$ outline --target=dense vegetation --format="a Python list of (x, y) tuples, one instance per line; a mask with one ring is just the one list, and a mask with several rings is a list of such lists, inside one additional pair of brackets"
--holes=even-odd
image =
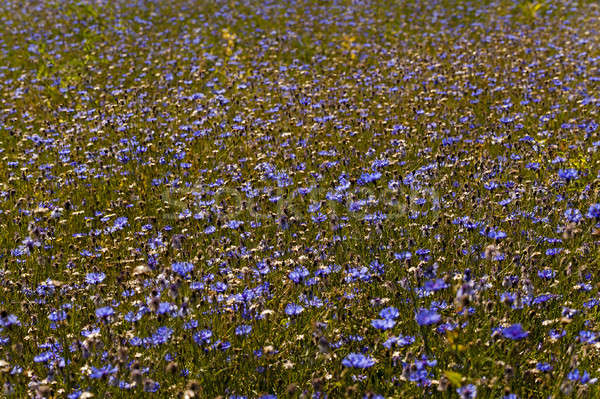
[(341, 397), (486, 397), (495, 398), (598, 397), (599, 365), (600, 121), (600, 6), (594, 1), (374, 1), (29, 0), (2, 2), (0, 13), (0, 379), (6, 397), (190, 397), (202, 398)]

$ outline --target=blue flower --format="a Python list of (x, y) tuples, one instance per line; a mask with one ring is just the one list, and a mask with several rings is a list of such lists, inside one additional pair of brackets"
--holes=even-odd
[(502, 331), (502, 335), (506, 338), (513, 340), (520, 340), (526, 338), (529, 334), (529, 332), (525, 331), (522, 327), (520, 323), (517, 323), (503, 329)]
[(99, 273), (88, 273), (86, 276), (85, 280), (87, 284), (98, 284), (102, 282), (106, 278), (106, 274), (102, 272), (97, 272)]
[(106, 318), (114, 314), (114, 309), (109, 306), (105, 306), (107, 307), (103, 307), (96, 309), (95, 313), (98, 318)]
[(285, 308), (285, 313), (289, 316), (294, 316), (299, 314), (305, 309), (300, 305), (298, 305), (293, 303), (289, 303)]
[(47, 351), (37, 355), (33, 358), (34, 362), (39, 363), (45, 363), (54, 358), (55, 357), (54, 353), (50, 351)]
[(542, 362), (538, 362), (536, 365), (536, 369), (542, 372), (547, 372), (552, 370), (554, 368), (548, 363)]
[(243, 223), (242, 221), (234, 220), (230, 220), (232, 221), (228, 221), (227, 226), (228, 228), (232, 229), (236, 229), (240, 227)]
[(307, 277), (309, 276), (309, 270), (302, 266), (298, 267), (297, 267), (289, 273), (288, 278), (294, 282), (295, 283), (299, 283)]
[(160, 302), (158, 307), (156, 311), (156, 313), (160, 315), (163, 314), (164, 314), (170, 311), (172, 305), (168, 302)]
[(580, 373), (578, 369), (576, 367), (575, 369), (569, 372), (567, 376), (567, 378), (571, 381), (578, 381), (580, 377)]
[(83, 392), (80, 390), (76, 390), (66, 396), (68, 397), (66, 398), (71, 399), (77, 399), (81, 396)]
[(477, 394), (477, 388), (474, 384), (469, 384), (456, 389), (458, 394), (460, 398), (463, 399), (472, 399), (476, 398)]
[(416, 320), (418, 324), (422, 326), (425, 325), (429, 325), (438, 323), (441, 319), (441, 316), (434, 310), (430, 310), (423, 308), (421, 308), (416, 316)]
[(311, 220), (316, 223), (321, 223), (327, 220), (327, 215), (324, 214), (319, 212), (315, 215), (313, 215), (311, 216)]
[(399, 313), (398, 309), (392, 306), (383, 309), (379, 312), (379, 316), (387, 320), (392, 320), (396, 319), (399, 315)]
[(394, 253), (394, 255), (395, 259), (400, 260), (410, 260), (412, 257), (412, 253), (409, 251), (403, 251), (405, 252), (398, 253)]
[(387, 339), (383, 344), (383, 345), (386, 349), (390, 349), (394, 346), (398, 346), (400, 347), (410, 345), (415, 342), (415, 337), (411, 336), (403, 336), (401, 335), (397, 337), (393, 336)]
[(586, 215), (587, 218), (600, 218), (600, 203), (591, 204)]
[(13, 326), (20, 326), (21, 324), (19, 320), (16, 315), (12, 314), (7, 314), (9, 315), (0, 315), (0, 327), (4, 327), (7, 328)]
[(394, 320), (390, 319), (375, 319), (371, 321), (371, 325), (375, 328), (381, 330), (387, 330), (393, 328), (396, 323)]
[(226, 291), (228, 287), (227, 284), (221, 281), (217, 281), (219, 282), (216, 282), (210, 286), (211, 289), (218, 293), (222, 293)]
[(160, 387), (160, 384), (157, 382), (153, 381), (149, 381), (144, 384), (144, 391), (153, 393), (157, 392)]
[(203, 329), (193, 335), (193, 338), (196, 343), (200, 345), (202, 344), (206, 344), (210, 343), (212, 335), (212, 331), (207, 329)]
[(579, 175), (577, 170), (570, 168), (568, 169), (560, 169), (558, 172), (559, 177), (567, 181), (567, 182), (578, 179)]
[(57, 322), (64, 321), (67, 317), (67, 313), (63, 310), (57, 310), (52, 312), (48, 315), (48, 319), (53, 322)]
[(544, 270), (539, 270), (537, 273), (538, 277), (542, 278), (543, 279), (551, 279), (555, 277), (556, 273), (554, 270), (550, 269), (542, 269)]
[(560, 338), (566, 335), (566, 331), (564, 330), (560, 330), (551, 329), (549, 333), (550, 338), (555, 340)]
[(182, 277), (188, 277), (190, 272), (194, 269), (194, 265), (192, 263), (188, 262), (174, 262), (171, 267), (173, 272), (177, 273), (178, 274)]
[(239, 336), (245, 336), (249, 335), (252, 330), (252, 326), (248, 325), (238, 325), (235, 330), (235, 334)]
[(581, 211), (578, 209), (572, 208), (570, 208), (566, 210), (564, 214), (564, 218), (568, 220), (570, 222), (576, 223), (580, 221), (583, 217)]
[(382, 174), (379, 172), (374, 172), (370, 173), (363, 173), (359, 179), (358, 180), (358, 184), (367, 184), (375, 181), (381, 178)]
[(545, 251), (546, 255), (552, 256), (557, 254), (561, 252), (562, 252), (563, 248), (550, 248)]
[(100, 368), (97, 368), (92, 366), (91, 369), (90, 377), (94, 379), (99, 379), (111, 374), (115, 374), (118, 370), (118, 367), (108, 364)]
[(346, 367), (353, 368), (369, 368), (375, 364), (375, 360), (373, 358), (364, 355), (360, 353), (351, 353), (345, 357), (342, 361), (342, 365)]

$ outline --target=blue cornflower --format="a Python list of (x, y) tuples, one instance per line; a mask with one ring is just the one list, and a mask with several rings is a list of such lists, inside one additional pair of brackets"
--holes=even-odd
[(534, 298), (532, 302), (534, 304), (538, 304), (543, 303), (556, 297), (552, 294), (543, 294)]
[(415, 342), (415, 337), (411, 336), (405, 336), (399, 335), (401, 336), (393, 336), (387, 339), (383, 344), (383, 346), (387, 349), (389, 349), (393, 346), (398, 346), (400, 347), (410, 345)]
[(600, 203), (591, 204), (586, 215), (587, 218), (596, 218), (596, 219), (600, 218)]
[(580, 330), (579, 336), (578, 338), (580, 342), (584, 343), (593, 344), (596, 342), (597, 338), (597, 334), (591, 331), (582, 330), (581, 332)]
[(375, 328), (381, 330), (387, 330), (393, 328), (396, 323), (394, 320), (390, 319), (375, 319), (371, 321), (371, 325)]
[(536, 369), (542, 372), (547, 372), (552, 370), (554, 368), (548, 363), (542, 362), (538, 362), (536, 365)]
[(554, 270), (550, 269), (542, 269), (544, 270), (539, 270), (537, 273), (538, 277), (542, 278), (543, 279), (551, 279), (555, 277), (556, 273)]
[(383, 318), (384, 319), (391, 320), (395, 319), (399, 316), (399, 312), (397, 308), (391, 306), (383, 309), (379, 312), (379, 316)]
[(567, 378), (571, 381), (578, 381), (580, 377), (580, 373), (578, 369), (576, 368), (568, 373)]
[(289, 303), (285, 308), (285, 313), (289, 316), (294, 316), (300, 314), (304, 309), (302, 306), (294, 303)]
[(187, 330), (188, 329), (194, 329), (198, 327), (198, 321), (194, 319), (193, 319), (189, 321), (185, 323), (184, 322), (183, 328)]
[(520, 323), (517, 323), (503, 329), (502, 331), (502, 335), (506, 338), (513, 340), (520, 340), (526, 338), (529, 334), (529, 332), (525, 331), (522, 327)]
[(79, 399), (83, 392), (80, 390), (74, 390), (73, 392), (67, 395), (67, 398), (70, 399)]
[(299, 283), (307, 277), (309, 276), (309, 270), (302, 266), (298, 266), (300, 267), (297, 267), (288, 274), (288, 278), (294, 282), (295, 283)]
[(324, 214), (319, 212), (315, 215), (313, 215), (311, 216), (311, 220), (316, 223), (321, 223), (327, 220), (327, 215)]
[(7, 327), (16, 326), (20, 326), (21, 324), (19, 320), (16, 315), (12, 314), (9, 314), (5, 316), (0, 315), (0, 327), (9, 328)]
[(361, 184), (367, 184), (375, 181), (381, 178), (382, 174), (379, 172), (373, 172), (371, 173), (363, 173), (359, 179), (358, 178), (358, 183)]
[(147, 392), (153, 393), (157, 392), (160, 387), (160, 385), (158, 382), (152, 381), (146, 381), (148, 382), (144, 383), (144, 391)]
[(86, 276), (85, 280), (87, 284), (98, 284), (102, 282), (106, 278), (106, 274), (102, 272), (99, 272), (95, 273), (88, 273)]
[(188, 262), (174, 262), (171, 267), (173, 272), (177, 273), (178, 274), (182, 277), (187, 277), (192, 270), (193, 270), (194, 266), (192, 263)]
[(422, 326), (425, 325), (429, 325), (438, 323), (441, 319), (441, 317), (436, 311), (423, 308), (421, 308), (416, 316), (416, 320), (418, 324)]
[(445, 289), (449, 287), (449, 284), (444, 281), (444, 280), (440, 278), (441, 279), (431, 280), (427, 280), (424, 284), (423, 289), (427, 291), (431, 291), (434, 292), (439, 291)]
[(566, 210), (564, 214), (564, 218), (568, 220), (570, 222), (576, 223), (580, 221), (583, 217), (581, 211), (578, 209), (572, 208), (570, 208)]
[(81, 331), (81, 335), (87, 338), (88, 337), (92, 335), (100, 333), (100, 328), (91, 328), (89, 329), (82, 329)]
[(249, 335), (252, 330), (252, 326), (248, 325), (238, 325), (235, 330), (235, 334), (239, 336), (243, 335), (245, 336)]
[(55, 356), (53, 352), (51, 351), (47, 351), (37, 355), (33, 358), (34, 362), (39, 363), (45, 363), (54, 358)]
[(112, 307), (108, 306), (104, 307), (103, 307), (96, 309), (95, 313), (98, 318), (106, 318), (114, 314), (114, 310)]
[(48, 315), (48, 319), (53, 322), (57, 322), (64, 321), (67, 317), (67, 313), (63, 310), (57, 310), (52, 312)]
[(202, 344), (206, 344), (210, 343), (212, 335), (212, 331), (207, 329), (203, 329), (193, 335), (193, 338), (196, 343), (200, 345)]
[(164, 314), (170, 311), (172, 306), (171, 303), (167, 302), (160, 302), (158, 307), (156, 311), (156, 313), (160, 315), (163, 314)]
[(211, 289), (218, 293), (221, 293), (226, 291), (228, 287), (226, 283), (219, 281), (217, 282), (216, 282), (210, 286)]
[(569, 182), (569, 181), (578, 179), (579, 175), (577, 170), (575, 169), (570, 168), (566, 169), (560, 169), (558, 172), (559, 177)]
[(562, 252), (563, 248), (550, 248), (545, 251), (546, 255), (552, 256), (557, 254), (561, 252)]
[(369, 368), (375, 364), (375, 360), (373, 358), (364, 355), (360, 353), (351, 353), (345, 357), (342, 361), (342, 365), (346, 367), (357, 368)]
[(412, 253), (409, 251), (403, 251), (405, 252), (398, 253), (394, 253), (394, 255), (395, 259), (400, 260), (410, 260), (412, 257)]
[(420, 248), (422, 249), (417, 249), (415, 252), (415, 254), (421, 257), (425, 257), (424, 256), (429, 254), (431, 251), (428, 249)]
[(92, 366), (91, 369), (90, 377), (94, 379), (99, 379), (111, 374), (115, 374), (118, 370), (118, 367), (108, 364), (100, 368), (97, 368)]
[(476, 398), (477, 394), (477, 388), (474, 384), (469, 384), (464, 386), (457, 388), (457, 394), (458, 392), (460, 398), (463, 399), (472, 399)]
[(244, 222), (236, 220), (232, 220), (227, 223), (227, 227), (228, 227), (231, 229), (236, 229), (240, 227)]

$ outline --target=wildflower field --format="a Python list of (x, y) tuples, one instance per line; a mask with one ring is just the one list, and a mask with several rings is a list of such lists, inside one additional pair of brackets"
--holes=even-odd
[(600, 397), (600, 6), (596, 1), (308, 0), (257, 1), (253, 0), (5, 0), (0, 9), (0, 397), (71, 398), (195, 398), (521, 398)]

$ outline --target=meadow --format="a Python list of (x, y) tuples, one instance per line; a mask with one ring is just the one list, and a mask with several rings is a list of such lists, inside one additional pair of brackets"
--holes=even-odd
[(135, 397), (196, 398), (523, 398), (599, 397), (600, 357), (600, 6), (596, 1), (446, 0), (293, 0), (271, 1), (239, 0), (5, 0), (0, 9), (0, 397), (74, 399)]

